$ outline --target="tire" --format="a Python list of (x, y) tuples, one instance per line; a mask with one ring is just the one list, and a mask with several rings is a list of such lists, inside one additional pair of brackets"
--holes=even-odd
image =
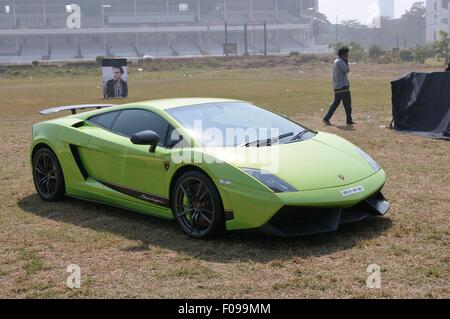
[(62, 200), (65, 194), (65, 185), (64, 178), (60, 164), (55, 154), (48, 148), (44, 147), (37, 151), (33, 158), (32, 167), (33, 179), (36, 190), (41, 199), (45, 201), (54, 202)]
[(173, 189), (172, 196), (172, 206), (174, 215), (182, 230), (190, 237), (196, 239), (207, 239), (217, 236), (225, 231), (225, 223), (223, 206), (220, 195), (215, 186), (208, 177), (201, 173), (196, 171), (189, 171), (179, 177)]

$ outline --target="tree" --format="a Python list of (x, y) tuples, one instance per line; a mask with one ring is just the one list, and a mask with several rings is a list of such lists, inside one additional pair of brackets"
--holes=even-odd
[(400, 59), (405, 62), (412, 62), (414, 59), (413, 52), (410, 50), (405, 49), (400, 51)]
[(422, 1), (418, 1), (413, 4), (410, 10), (406, 11), (402, 16), (401, 19), (406, 20), (416, 20), (416, 22), (419, 20), (425, 19), (426, 15), (426, 10), (425, 3)]
[(383, 48), (377, 45), (371, 45), (369, 48), (369, 57), (375, 59), (373, 58), (378, 58), (382, 56), (385, 52)]
[(362, 23), (355, 19), (350, 19), (352, 20), (345, 20), (340, 23), (344, 26), (344, 27), (358, 29), (366, 28), (368, 26), (363, 25)]
[(364, 60), (366, 55), (365, 52), (364, 48), (360, 44), (356, 42), (352, 42), (348, 45), (345, 44), (341, 42), (340, 42), (332, 44), (328, 47), (333, 49), (336, 55), (338, 54), (339, 49), (340, 49), (345, 46), (347, 46), (350, 50), (350, 56), (351, 60), (356, 61), (360, 61)]
[(336, 56), (338, 53), (339, 49), (340, 49), (345, 46), (345, 44), (341, 42), (337, 42), (337, 43), (330, 44), (329, 47), (329, 48), (333, 49), (333, 50)]
[(364, 60), (366, 56), (365, 50), (364, 49), (361, 45), (361, 44), (355, 42), (351, 42), (349, 47), (350, 49), (350, 51), (351, 59), (358, 62)]
[(313, 24), (314, 36), (319, 36), (322, 34), (327, 34), (330, 29), (331, 25), (331, 24), (328, 19), (327, 16), (322, 13), (318, 12), (315, 12), (311, 10), (307, 10), (310, 12), (308, 13), (312, 18), (313, 16)]
[(439, 36), (437, 41), (433, 44), (433, 48), (434, 48), (439, 58), (445, 58), (446, 64), (448, 64), (449, 60), (448, 53), (449, 41), (450, 41), (448, 33), (442, 30), (440, 31), (439, 32)]
[(328, 26), (331, 25), (331, 24), (326, 15), (320, 12), (315, 11), (314, 16), (315, 21), (319, 22), (320, 23)]
[(420, 1), (413, 4), (410, 10), (406, 11), (402, 16), (400, 20), (401, 22), (401, 32), (410, 44), (425, 44), (426, 16), (426, 9), (425, 5), (423, 1)]
[(414, 59), (415, 62), (423, 64), (425, 63), (427, 57), (427, 53), (429, 52), (428, 48), (425, 46), (418, 46), (412, 50)]

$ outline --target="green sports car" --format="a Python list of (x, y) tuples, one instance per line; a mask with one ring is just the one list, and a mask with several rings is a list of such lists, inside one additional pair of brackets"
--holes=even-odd
[[(386, 179), (385, 173), (371, 157), (351, 143), (337, 136), (311, 130), (282, 116), (246, 102), (223, 99), (188, 98), (148, 101), (122, 105), (86, 105), (59, 107), (41, 111), (43, 115), (66, 110), (72, 111), (72, 115), (35, 124), (32, 129), (32, 141), (30, 153), (34, 183), (39, 196), (46, 201), (58, 201), (66, 195), (90, 201), (98, 202), (168, 219), (176, 219), (184, 232), (194, 238), (207, 238), (226, 230), (256, 230), (278, 236), (290, 237), (338, 230), (340, 224), (362, 220), (370, 215), (383, 216), (390, 208), (381, 191)], [(96, 109), (77, 114), (78, 109)]]

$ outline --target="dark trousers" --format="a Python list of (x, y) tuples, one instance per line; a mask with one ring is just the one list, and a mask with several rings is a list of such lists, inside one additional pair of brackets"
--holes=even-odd
[(338, 107), (343, 101), (343, 105), (345, 110), (347, 120), (347, 124), (351, 124), (353, 122), (352, 115), (352, 102), (350, 89), (347, 87), (345, 87), (339, 90), (335, 90), (335, 97), (333, 102), (330, 106), (330, 108), (324, 119), (325, 120), (329, 122)]

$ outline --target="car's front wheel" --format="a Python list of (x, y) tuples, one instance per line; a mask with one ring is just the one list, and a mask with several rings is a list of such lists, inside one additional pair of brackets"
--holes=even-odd
[(60, 200), (64, 197), (65, 187), (64, 178), (60, 164), (55, 154), (50, 149), (45, 147), (38, 150), (34, 155), (32, 164), (34, 184), (39, 196), (46, 201), (56, 201)]
[(195, 171), (191, 171), (183, 174), (177, 181), (173, 190), (172, 203), (174, 213), (177, 220), (182, 229), (188, 236), (198, 239), (204, 239), (212, 237), (225, 229), (223, 208), (219, 193), (211, 181), (202, 173)]

